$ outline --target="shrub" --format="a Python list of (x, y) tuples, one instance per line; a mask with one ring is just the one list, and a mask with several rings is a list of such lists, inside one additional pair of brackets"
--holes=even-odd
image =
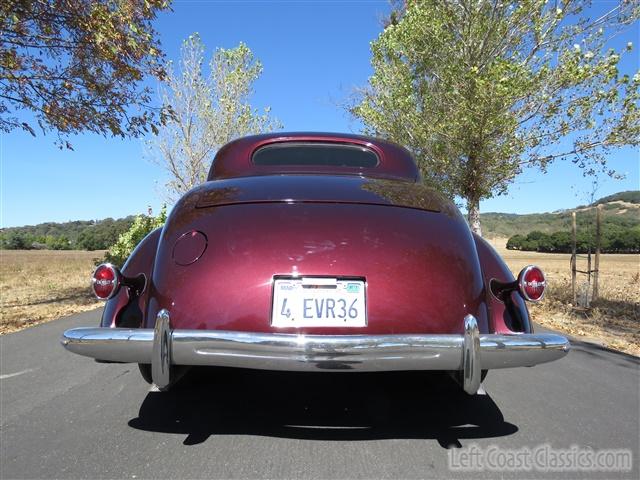
[(163, 226), (167, 219), (166, 204), (157, 216), (153, 216), (150, 209), (148, 215), (138, 215), (134, 220), (130, 228), (119, 236), (117, 241), (109, 248), (104, 257), (105, 258), (98, 263), (107, 262), (111, 263), (119, 268), (123, 266), (129, 256), (141, 240), (152, 231)]
[(62, 236), (57, 237), (51, 236), (47, 236), (44, 243), (47, 249), (54, 250), (67, 250), (71, 249), (71, 243), (66, 237)]
[(521, 235), (517, 234), (508, 239), (507, 243), (506, 248), (510, 250), (519, 250), (525, 237)]
[(27, 237), (19, 233), (11, 232), (2, 236), (2, 241), (1, 241), (3, 249), (14, 250), (31, 249), (31, 243)]

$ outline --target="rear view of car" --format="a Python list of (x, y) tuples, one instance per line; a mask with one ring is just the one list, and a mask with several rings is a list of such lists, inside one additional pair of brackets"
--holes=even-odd
[(283, 133), (241, 138), (223, 147), (215, 158), (207, 182), (190, 191), (175, 205), (164, 227), (150, 234), (136, 249), (121, 271), (107, 264), (95, 270), (93, 284), (96, 295), (107, 300), (100, 327), (73, 329), (64, 333), (62, 343), (68, 350), (105, 361), (140, 363), (143, 375), (162, 389), (170, 388), (177, 368), (196, 364), (290, 371), (342, 371), (441, 370), (455, 372), (467, 393), (477, 393), (483, 373), (490, 369), (533, 365), (562, 358), (570, 348), (567, 339), (556, 334), (534, 334), (524, 300), (540, 301), (546, 285), (544, 274), (535, 266), (527, 266), (516, 280), (494, 250), (471, 231), (454, 205), (437, 192), (423, 185), (411, 155), (403, 148), (380, 139), (340, 134)]

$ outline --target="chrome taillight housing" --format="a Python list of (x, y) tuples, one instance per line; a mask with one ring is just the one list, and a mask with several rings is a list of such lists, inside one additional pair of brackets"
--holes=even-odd
[(120, 287), (122, 279), (122, 276), (119, 270), (111, 264), (106, 263), (98, 266), (92, 276), (92, 288), (95, 295), (98, 299), (107, 300), (113, 297), (118, 291)]
[(546, 280), (544, 274), (540, 268), (534, 265), (530, 265), (521, 270), (516, 280), (511, 282), (503, 282), (492, 278), (490, 284), (490, 288), (493, 295), (503, 302), (513, 291), (517, 291), (526, 300), (532, 302), (537, 302), (543, 299), (546, 287)]
[(519, 292), (524, 299), (533, 302), (537, 302), (543, 299), (546, 287), (546, 280), (543, 271), (538, 267), (533, 265), (529, 265), (520, 272), (517, 279), (518, 287)]

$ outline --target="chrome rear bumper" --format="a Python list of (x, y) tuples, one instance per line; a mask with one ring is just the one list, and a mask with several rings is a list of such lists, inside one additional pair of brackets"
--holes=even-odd
[(527, 366), (553, 361), (564, 356), (569, 350), (569, 340), (557, 334), (480, 334), (476, 320), (471, 314), (465, 318), (465, 331), (463, 335), (405, 334), (387, 335), (305, 335), (204, 330), (170, 330), (169, 312), (162, 310), (158, 315), (155, 329), (91, 328), (74, 328), (63, 333), (61, 344), (71, 352), (105, 361), (130, 362), (151, 364), (153, 380), (161, 389), (170, 383), (170, 365), (194, 365), (225, 366), (257, 369), (295, 371), (376, 371), (411, 370), (457, 370), (463, 372), (463, 388), (472, 395), (479, 389), (481, 370)]

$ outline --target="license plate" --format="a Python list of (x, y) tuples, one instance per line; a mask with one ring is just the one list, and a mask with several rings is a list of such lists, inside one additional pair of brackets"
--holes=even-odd
[(291, 279), (275, 279), (273, 289), (272, 325), (276, 327), (362, 327), (366, 326), (365, 282), (361, 280), (351, 280), (331, 278), (303, 277)]

